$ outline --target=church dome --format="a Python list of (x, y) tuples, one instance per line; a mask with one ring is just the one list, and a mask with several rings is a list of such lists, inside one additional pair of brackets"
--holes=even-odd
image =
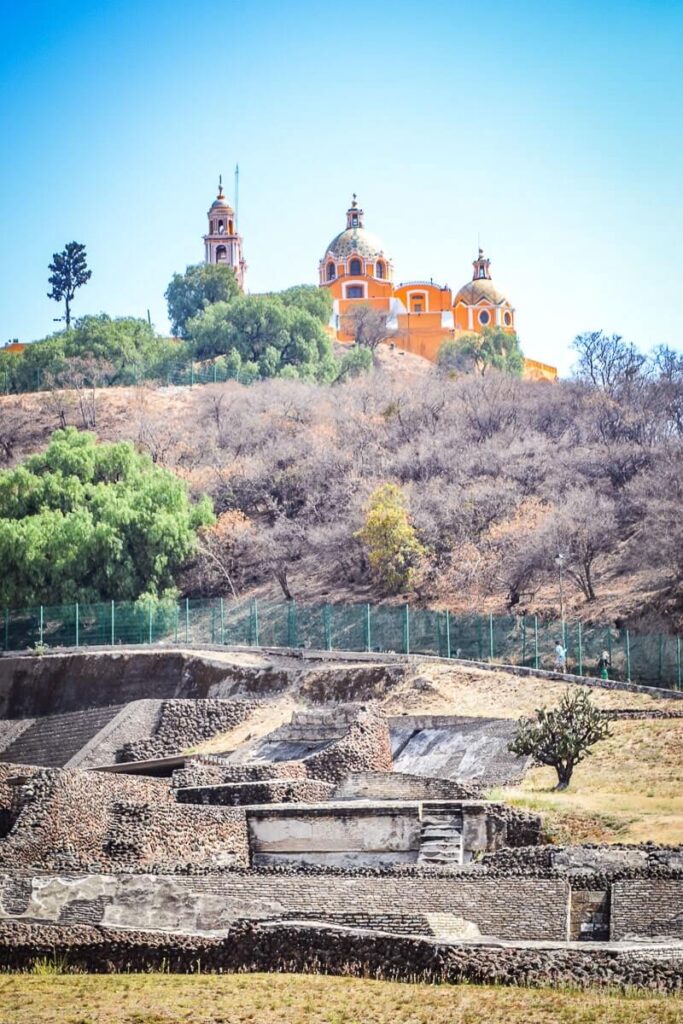
[(218, 195), (210, 207), (210, 211), (218, 211), (230, 214), (234, 214), (234, 210), (229, 203), (223, 192), (222, 177), (219, 177), (219, 182)]
[(345, 259), (354, 252), (368, 259), (374, 259), (385, 255), (382, 241), (376, 236), (362, 227), (348, 227), (332, 239), (325, 253), (339, 259)]
[(461, 301), (469, 305), (477, 305), (482, 299), (495, 305), (507, 302), (506, 298), (493, 284), (492, 279), (477, 279), (467, 282), (457, 293), (454, 300), (454, 304)]
[(467, 305), (476, 305), (483, 302), (494, 305), (509, 304), (507, 299), (494, 285), (491, 279), (490, 268), (490, 260), (484, 256), (483, 249), (479, 248), (478, 257), (473, 263), (473, 278), (464, 285), (457, 293), (454, 299), (454, 306), (461, 302)]

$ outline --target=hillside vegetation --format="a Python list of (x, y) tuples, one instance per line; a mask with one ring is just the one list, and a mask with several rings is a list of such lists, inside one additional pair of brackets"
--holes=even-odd
[[(422, 556), (410, 574), (409, 600), (464, 611), (537, 611), (560, 617), (557, 554), (562, 554), (567, 614), (651, 630), (680, 628), (682, 607), (683, 531), (680, 509), (683, 498), (683, 387), (678, 363), (669, 373), (626, 373), (601, 383), (587, 376), (553, 385), (521, 380), (494, 372), (454, 377), (394, 357), (371, 374), (333, 386), (298, 380), (267, 380), (248, 387), (233, 382), (182, 389), (145, 386), (94, 391), (88, 396), (87, 425), (103, 439), (131, 439), (157, 463), (187, 479), (194, 493), (211, 496), (219, 521), (203, 534), (200, 555), (178, 581), (185, 594), (269, 592), (301, 599), (379, 600), (388, 596), (385, 580), (371, 565), (362, 538), (370, 497), (389, 481), (399, 488)], [(65, 423), (84, 427), (83, 395), (72, 389), (0, 398), (0, 453), (6, 466), (45, 446), (51, 431)]]

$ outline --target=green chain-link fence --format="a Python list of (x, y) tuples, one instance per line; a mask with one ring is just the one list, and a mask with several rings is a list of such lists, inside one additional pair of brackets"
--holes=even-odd
[(252, 601), (240, 602), (224, 599), (203, 599), (143, 606), (124, 602), (48, 606), (3, 612), (0, 650), (11, 651), (48, 647), (116, 646), (126, 644), (152, 644), (160, 641), (194, 644), (254, 645), (356, 651), (410, 653), (551, 669), (555, 666), (555, 645), (562, 640), (567, 652), (567, 671), (586, 676), (598, 676), (600, 658), (607, 652), (609, 678), (677, 689), (682, 689), (681, 638), (668, 635), (644, 635), (614, 628), (572, 623), (545, 622), (535, 617), (456, 615), (446, 612), (389, 605), (300, 604), (293, 602)]
[[(144, 368), (134, 365), (123, 365), (110, 380), (98, 373), (95, 382), (97, 388), (129, 386), (147, 381), (166, 386), (188, 386), (235, 380), (243, 384), (250, 384), (259, 378), (255, 374), (235, 370), (221, 361), (204, 363), (189, 362), (170, 365), (165, 368)], [(11, 369), (0, 369), (0, 388), (3, 394), (29, 393), (56, 387), (60, 390), (71, 390), (67, 376), (57, 384), (50, 381), (62, 372), (58, 366), (52, 376), (38, 367), (29, 379), (21, 368)], [(92, 384), (85, 375), (79, 386), (88, 387)]]

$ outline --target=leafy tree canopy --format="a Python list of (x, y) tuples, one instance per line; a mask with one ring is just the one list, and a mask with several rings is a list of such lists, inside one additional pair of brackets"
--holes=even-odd
[(131, 317), (114, 318), (103, 313), (79, 318), (69, 331), (61, 331), (49, 337), (32, 343), (18, 353), (0, 351), (0, 374), (7, 373), (7, 386), (22, 390), (45, 386), (49, 376), (55, 378), (66, 369), (70, 360), (90, 358), (106, 366), (106, 377), (109, 383), (124, 384), (133, 382), (142, 375), (164, 374), (168, 368), (187, 359), (187, 348), (175, 340), (158, 336), (146, 319)]
[(65, 319), (67, 330), (70, 326), (71, 314), (70, 307), (77, 289), (87, 283), (93, 272), (87, 268), (86, 252), (85, 245), (74, 242), (67, 244), (61, 252), (53, 254), (53, 261), (48, 268), (51, 272), (48, 282), (52, 287), (47, 297), (65, 303)]
[(234, 365), (238, 356), (241, 365), (255, 368), (262, 377), (283, 376), (322, 380), (329, 380), (336, 375), (337, 366), (333, 358), (330, 338), (326, 333), (320, 319), (296, 302), (285, 302), (278, 296), (241, 296), (230, 302), (219, 302), (209, 307), (188, 324), (196, 358), (203, 359), (229, 354)]
[(366, 546), (371, 569), (388, 593), (398, 593), (408, 588), (413, 579), (417, 568), (425, 550), (419, 541), (405, 505), (405, 500), (401, 489), (395, 484), (388, 483), (381, 486), (371, 495), (364, 526), (355, 536)]
[(332, 296), (328, 289), (319, 287), (315, 285), (298, 285), (277, 293), (272, 293), (267, 297), (279, 299), (285, 306), (292, 306), (304, 310), (320, 321), (324, 325), (328, 324), (332, 315), (333, 303)]
[(437, 360), (439, 367), (447, 372), (474, 372), (482, 375), (491, 368), (521, 377), (524, 365), (524, 358), (517, 335), (513, 332), (507, 332), (500, 327), (485, 328), (481, 333), (468, 333), (444, 342), (439, 349)]
[(182, 338), (188, 338), (188, 322), (214, 303), (231, 301), (240, 294), (239, 286), (233, 269), (227, 265), (203, 263), (186, 267), (185, 273), (174, 275), (165, 293), (173, 332)]
[(185, 484), (168, 471), (154, 465), (149, 457), (136, 452), (131, 443), (97, 444), (94, 435), (70, 428), (55, 432), (46, 451), (28, 458), (21, 466), (0, 473), (0, 563), (4, 568), (0, 581), (0, 605), (17, 607), (78, 601), (133, 600), (144, 594), (159, 594), (173, 585), (175, 573), (195, 549), (197, 529), (214, 521), (208, 498), (192, 505)]
[(358, 345), (353, 345), (344, 355), (341, 361), (337, 377), (334, 383), (339, 383), (372, 371), (373, 367), (373, 358), (371, 350), (366, 347)]
[(600, 740), (610, 736), (609, 722), (605, 714), (595, 707), (587, 691), (576, 688), (566, 690), (557, 708), (549, 710), (545, 708), (537, 709), (535, 719), (523, 718), (519, 720), (517, 734), (508, 746), (510, 751), (521, 756), (532, 756), (537, 763), (554, 767), (558, 776), (557, 790), (566, 789), (571, 779), (574, 767), (590, 753), (590, 747)]

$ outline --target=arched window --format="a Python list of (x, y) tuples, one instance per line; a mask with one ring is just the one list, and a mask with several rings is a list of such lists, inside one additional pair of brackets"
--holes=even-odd
[(482, 326), (488, 325), (490, 320), (490, 314), (485, 309), (479, 312), (478, 318), (479, 322)]
[(384, 264), (381, 260), (377, 261), (376, 268), (376, 277), (382, 280), (385, 276), (385, 268)]
[(218, 225), (218, 233), (220, 234), (224, 233), (225, 229), (225, 228), (223, 220), (219, 220)]
[(227, 262), (227, 250), (225, 245), (219, 245), (216, 249), (216, 263), (220, 263)]
[(349, 265), (349, 273), (352, 275), (362, 275), (362, 267), (361, 260), (357, 258), (352, 258)]
[(512, 318), (511, 313), (506, 311), (504, 314), (504, 322), (507, 327), (511, 326), (512, 322)]
[(336, 277), (336, 267), (333, 261), (327, 264), (327, 280), (330, 281), (334, 280)]

